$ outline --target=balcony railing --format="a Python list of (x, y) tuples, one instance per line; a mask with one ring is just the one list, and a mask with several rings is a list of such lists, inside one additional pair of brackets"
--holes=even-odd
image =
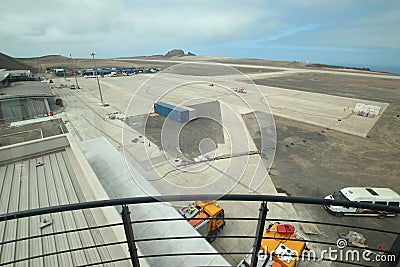
[[(86, 264), (84, 266), (94, 266), (109, 263), (113, 263), (126, 261), (135, 267), (140, 266), (139, 259), (181, 256), (224, 255), (248, 255), (251, 247), (246, 251), (220, 252), (205, 253), (201, 252), (159, 254), (137, 255), (137, 243), (175, 239), (190, 239), (205, 238), (201, 236), (183, 236), (147, 238), (135, 239), (132, 224), (159, 223), (170, 221), (191, 220), (183, 217), (176, 218), (140, 220), (132, 222), (128, 205), (136, 205), (146, 203), (165, 202), (192, 201), (204, 199), (217, 199), (225, 201), (241, 201), (260, 202), (259, 216), (247, 217), (224, 218), (228, 223), (233, 220), (240, 221), (254, 221), (258, 223), (253, 236), (233, 235), (226, 235), (210, 236), (219, 239), (253, 239), (253, 259), (257, 259), (257, 254), (260, 247), (263, 236), (268, 209), (267, 204), (272, 202), (281, 203), (292, 203), (312, 205), (330, 205), (359, 208), (400, 214), (400, 208), (395, 206), (378, 205), (356, 202), (330, 200), (326, 199), (281, 196), (229, 194), (222, 197), (218, 195), (185, 195), (125, 198), (96, 201), (49, 207), (16, 212), (0, 215), (0, 222), (10, 221), (34, 216), (105, 207), (118, 206), (122, 207), (121, 222), (117, 223), (68, 230), (24, 237), (0, 242), (0, 248), (7, 244), (21, 242), (33, 239), (67, 234), (111, 227), (123, 227), (126, 239), (122, 241), (91, 246), (87, 246), (20, 258), (4, 262), (0, 262), (0, 266), (5, 266), (66, 253), (102, 247), (109, 247), (126, 244), (129, 252), (130, 257), (120, 258)], [(362, 230), (392, 235), (395, 241), (388, 251), (378, 247), (368, 247), (369, 251), (382, 255), (390, 261), (380, 262), (379, 266), (395, 266), (399, 263), (400, 253), (400, 232), (374, 228), (334, 223), (277, 218), (268, 218), (269, 221), (276, 221), (307, 224), (313, 224)], [(308, 260), (328, 261), (357, 266), (377, 266), (365, 263), (348, 261), (326, 257), (308, 259)], [(322, 244), (336, 247), (337, 242), (326, 242), (311, 238), (304, 240), (309, 244)], [(253, 260), (251, 266), (256, 266), (258, 260)], [(361, 248), (349, 245), (355, 249)]]

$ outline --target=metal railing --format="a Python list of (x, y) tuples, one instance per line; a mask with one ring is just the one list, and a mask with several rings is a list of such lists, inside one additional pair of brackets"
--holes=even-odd
[[(245, 217), (225, 218), (226, 221), (236, 220), (249, 221), (256, 221), (257, 225), (254, 236), (244, 235), (226, 235), (210, 236), (219, 239), (253, 239), (252, 261), (251, 266), (257, 266), (258, 253), (263, 239), (271, 239), (263, 236), (268, 209), (267, 204), (272, 202), (281, 203), (292, 203), (312, 205), (331, 205), (358, 208), (400, 214), (400, 208), (395, 206), (378, 205), (365, 203), (312, 198), (282, 196), (229, 194), (224, 196), (216, 195), (177, 195), (167, 196), (122, 198), (64, 205), (14, 212), (0, 215), (0, 222), (11, 221), (34, 216), (105, 207), (122, 206), (121, 222), (117, 223), (93, 226), (29, 236), (0, 242), (0, 248), (7, 244), (21, 242), (33, 239), (113, 227), (123, 227), (125, 234), (125, 240), (69, 249), (36, 255), (4, 262), (0, 262), (0, 266), (10, 265), (18, 263), (51, 256), (102, 247), (109, 247), (126, 244), (129, 252), (129, 257), (106, 260), (83, 265), (90, 266), (126, 261), (130, 261), (131, 265), (135, 267), (140, 267), (139, 259), (181, 256), (224, 255), (248, 255), (251, 248), (246, 251), (220, 252), (199, 252), (137, 255), (137, 243), (174, 239), (178, 240), (204, 238), (203, 236), (190, 236), (156, 237), (135, 239), (132, 225), (146, 223), (191, 220), (185, 217), (162, 219), (156, 218), (152, 219), (131, 221), (128, 205), (135, 205), (147, 203), (189, 201), (205, 199), (217, 199), (225, 201), (239, 201), (260, 202), (258, 217)], [(380, 266), (395, 266), (399, 263), (400, 253), (400, 230), (395, 231), (327, 222), (321, 222), (290, 219), (268, 218), (269, 221), (280, 221), (296, 223), (324, 225), (371, 231), (393, 235), (395, 240), (391, 248), (384, 251), (380, 248), (367, 248), (370, 251), (384, 255), (392, 261), (381, 262)], [(357, 262), (345, 261), (326, 257), (328, 258), (312, 258), (312, 260), (329, 261), (358, 266), (377, 266)], [(336, 243), (310, 239), (307, 239), (303, 242), (336, 246)], [(358, 249), (361, 247), (349, 246)]]

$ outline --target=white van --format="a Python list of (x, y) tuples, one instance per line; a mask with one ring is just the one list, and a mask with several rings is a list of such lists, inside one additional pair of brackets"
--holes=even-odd
[[(347, 201), (352, 201), (365, 203), (372, 204), (376, 204), (393, 206), (398, 207), (400, 206), (400, 196), (396, 192), (391, 189), (387, 188), (377, 188), (355, 187), (348, 187), (342, 189), (339, 191), (325, 197), (325, 199)], [(350, 215), (379, 216), (377, 217), (382, 218), (386, 216), (394, 216), (397, 214), (388, 212), (366, 209), (350, 207), (348, 208), (341, 206), (324, 205), (324, 207), (328, 212), (337, 216)]]

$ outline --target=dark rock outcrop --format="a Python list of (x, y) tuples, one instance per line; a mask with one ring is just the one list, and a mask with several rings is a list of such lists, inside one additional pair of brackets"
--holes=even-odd
[(185, 56), (185, 54), (183, 50), (179, 49), (174, 49), (172, 50), (171, 50), (165, 54), (165, 57), (172, 57), (176, 56), (180, 57)]
[(171, 50), (164, 55), (164, 57), (175, 57), (192, 56), (197, 56), (193, 53), (189, 52), (186, 54), (185, 53), (182, 49), (175, 49)]

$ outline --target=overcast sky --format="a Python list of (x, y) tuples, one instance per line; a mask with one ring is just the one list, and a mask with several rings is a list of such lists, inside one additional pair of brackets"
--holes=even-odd
[(2, 0), (1, 5), (1, 19), (0, 28), (1, 52), (16, 57), (30, 57), (51, 54), (72, 55), (76, 57), (88, 57), (93, 50), (101, 57), (112, 57), (163, 54), (175, 47), (201, 55), (292, 60), (344, 65), (394, 68), (399, 67), (400, 57), (400, 0), (306, 0), (234, 1), (230, 0), (208, 1), (169, 1), (153, 0), (149, 1), (111, 0), (72, 0), (54, 1)]

